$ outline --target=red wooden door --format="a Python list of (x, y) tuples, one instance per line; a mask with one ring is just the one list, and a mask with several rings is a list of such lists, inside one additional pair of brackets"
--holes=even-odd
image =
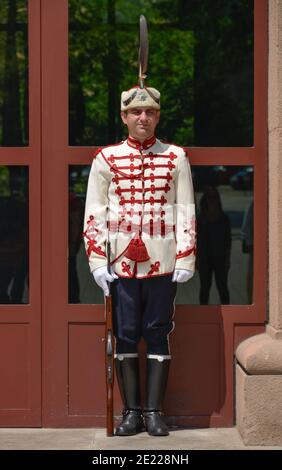
[[(24, 279), (24, 293), (21, 301), (12, 300), (16, 284), (14, 273), (7, 290), (9, 301), (0, 300), (0, 366), (2, 381), (0, 393), (0, 426), (105, 426), (104, 344), (102, 340), (104, 329), (104, 309), (100, 299), (77, 302), (77, 283), (70, 248), (73, 230), (78, 227), (70, 187), (70, 175), (72, 170), (90, 165), (94, 151), (99, 143), (93, 140), (93, 146), (69, 145), (69, 24), (67, 0), (28, 0), (28, 143), (24, 145), (3, 141), (0, 151), (1, 182), (10, 182), (0, 188), (1, 211), (7, 194), (11, 195), (18, 184), (18, 168), (24, 169), (22, 178), (29, 191), (17, 191), (29, 209), (23, 221), (28, 222), (28, 242), (20, 252), (28, 255), (28, 270), (25, 263), (18, 265), (18, 278)], [(233, 424), (234, 392), (234, 351), (237, 344), (243, 339), (262, 330), (266, 317), (267, 223), (267, 0), (255, 0), (254, 20), (254, 144), (248, 147), (206, 146), (189, 147), (190, 162), (197, 175), (216, 166), (230, 169), (235, 166), (252, 168), (254, 175), (254, 238), (252, 296), (251, 302), (224, 305), (215, 304), (200, 305), (181, 299), (181, 288), (175, 316), (176, 329), (171, 336), (171, 347), (173, 359), (165, 405), (165, 410), (172, 424), (196, 426), (229, 426)], [(17, 239), (19, 224), (15, 224), (12, 211), (7, 227), (11, 227), (10, 248)], [(115, 395), (115, 410), (117, 416), (121, 410), (121, 403), (117, 389)], [(239, 175), (235, 174), (233, 180), (234, 188), (240, 184)], [(110, 41), (111, 51), (115, 51), (115, 36)], [(113, 95), (109, 95), (109, 103), (114, 104)], [(1, 272), (1, 280), (8, 277)], [(196, 197), (201, 195), (196, 186)], [(115, 121), (110, 112), (109, 121)]]
[[(69, 146), (68, 121), (68, 0), (42, 0), (42, 153), (43, 196), (42, 200), (43, 230), (42, 270), (43, 302), (43, 426), (96, 426), (105, 424), (105, 394), (103, 368), (103, 345), (102, 340), (104, 327), (103, 304), (69, 304), (67, 260), (68, 232), (68, 184), (69, 166), (90, 165), (95, 147), (79, 146)], [(233, 424), (234, 388), (233, 372), (235, 347), (244, 338), (262, 330), (266, 316), (266, 295), (267, 167), (267, 0), (256, 0), (254, 23), (254, 144), (250, 147), (190, 147), (189, 152), (192, 166), (229, 165), (248, 165), (254, 168), (254, 258), (253, 301), (248, 305), (198, 305), (180, 304), (176, 306), (176, 327), (171, 339), (173, 359), (165, 407), (171, 423), (195, 426), (229, 426)], [(120, 401), (116, 402), (116, 414), (120, 414)]]
[(43, 342), (43, 426), (91, 426), (104, 424), (104, 387), (103, 364), (103, 327), (104, 315), (102, 306), (68, 304), (68, 209), (69, 205), (68, 188), (68, 179), (69, 165), (78, 164), (89, 159), (92, 149), (88, 148), (76, 149), (68, 146), (68, 1), (42, 0), (42, 141), (43, 145), (42, 164), (42, 172), (45, 176), (43, 184), (42, 203), (43, 216), (42, 223), (42, 261), (44, 266), (42, 274)]
[(1, 7), (1, 44), (5, 58), (1, 64), (1, 78), (5, 77), (1, 84), (1, 132), (0, 163), (1, 179), (0, 278), (1, 287), (0, 314), (0, 365), (1, 377), (0, 400), (0, 426), (41, 426), (41, 197), (41, 106), (40, 95), (41, 91), (40, 60), (40, 3), (36, 0), (29, 0), (27, 9), (27, 2), (2, 2)]

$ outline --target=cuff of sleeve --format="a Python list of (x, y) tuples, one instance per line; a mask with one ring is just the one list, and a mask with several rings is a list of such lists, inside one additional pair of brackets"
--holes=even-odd
[(176, 258), (175, 269), (184, 269), (189, 270), (193, 272), (195, 272), (195, 257), (193, 256), (192, 260), (191, 257), (185, 257), (177, 259)]
[(105, 258), (100, 260), (99, 259), (95, 259), (95, 260), (89, 262), (90, 270), (92, 274), (95, 269), (105, 266), (107, 266), (107, 262)]

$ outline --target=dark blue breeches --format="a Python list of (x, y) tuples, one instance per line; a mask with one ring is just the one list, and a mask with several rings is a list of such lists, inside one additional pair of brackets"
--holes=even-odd
[(173, 329), (174, 304), (177, 288), (177, 283), (172, 281), (172, 274), (141, 279), (133, 278), (120, 278), (111, 283), (111, 289), (113, 308), (113, 316), (114, 332), (116, 339), (116, 354), (137, 353), (137, 347), (141, 337), (143, 337), (147, 345), (147, 354), (151, 354), (166, 355), (170, 354), (169, 347), (168, 335)]

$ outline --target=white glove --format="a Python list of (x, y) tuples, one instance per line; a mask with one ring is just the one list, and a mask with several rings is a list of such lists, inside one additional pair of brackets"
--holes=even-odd
[(191, 278), (193, 277), (194, 273), (193, 271), (184, 269), (175, 269), (173, 274), (172, 281), (173, 282), (178, 282), (183, 283), (181, 282), (186, 282)]
[(107, 281), (112, 282), (116, 279), (118, 279), (118, 277), (113, 271), (112, 266), (111, 269), (111, 274), (108, 273), (107, 266), (102, 266), (102, 267), (95, 269), (92, 273), (96, 282), (103, 290), (105, 295), (108, 296), (109, 294), (109, 289), (107, 283)]

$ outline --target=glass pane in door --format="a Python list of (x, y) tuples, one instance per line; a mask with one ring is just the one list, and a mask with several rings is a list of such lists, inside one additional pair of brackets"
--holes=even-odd
[[(253, 204), (253, 192), (254, 170), (252, 166), (192, 166), (192, 173), (194, 185), (197, 222), (197, 258), (195, 275), (191, 280), (182, 284), (178, 282), (176, 304), (200, 304), (204, 305), (213, 304), (231, 304), (244, 305), (252, 303), (253, 293)], [(69, 262), (68, 266), (69, 278), (69, 303), (104, 303), (102, 290), (96, 284), (90, 272), (82, 235), (85, 201), (90, 165), (75, 165), (69, 167)]]
[(28, 133), (28, 30), (27, 19), (28, 13), (27, 8), (28, 4), (27, 0), (1, 0), (0, 5), (0, 146), (15, 147), (27, 146), (29, 138)]
[(253, 0), (178, 0), (133, 1), (129, 0), (69, 0), (69, 144), (73, 146), (90, 145), (108, 145), (122, 140), (127, 133), (120, 119), (120, 92), (137, 84), (138, 68), (137, 60), (138, 52), (139, 14), (145, 14), (149, 29), (149, 59), (147, 84), (160, 90), (162, 111), (158, 132), (158, 137), (186, 146), (253, 146), (253, 140)]
[(28, 230), (29, 226), (28, 189), (28, 166), (0, 166), (0, 304), (25, 304), (29, 302), (29, 243)]
[(240, 305), (253, 304), (253, 242), (254, 238), (253, 229), (254, 201), (253, 196), (254, 170), (253, 166), (220, 166), (193, 166), (192, 171), (195, 195), (197, 227), (197, 246), (196, 269), (194, 277), (186, 283), (178, 284), (176, 303), (181, 304), (199, 304), (206, 305), (235, 304)]

